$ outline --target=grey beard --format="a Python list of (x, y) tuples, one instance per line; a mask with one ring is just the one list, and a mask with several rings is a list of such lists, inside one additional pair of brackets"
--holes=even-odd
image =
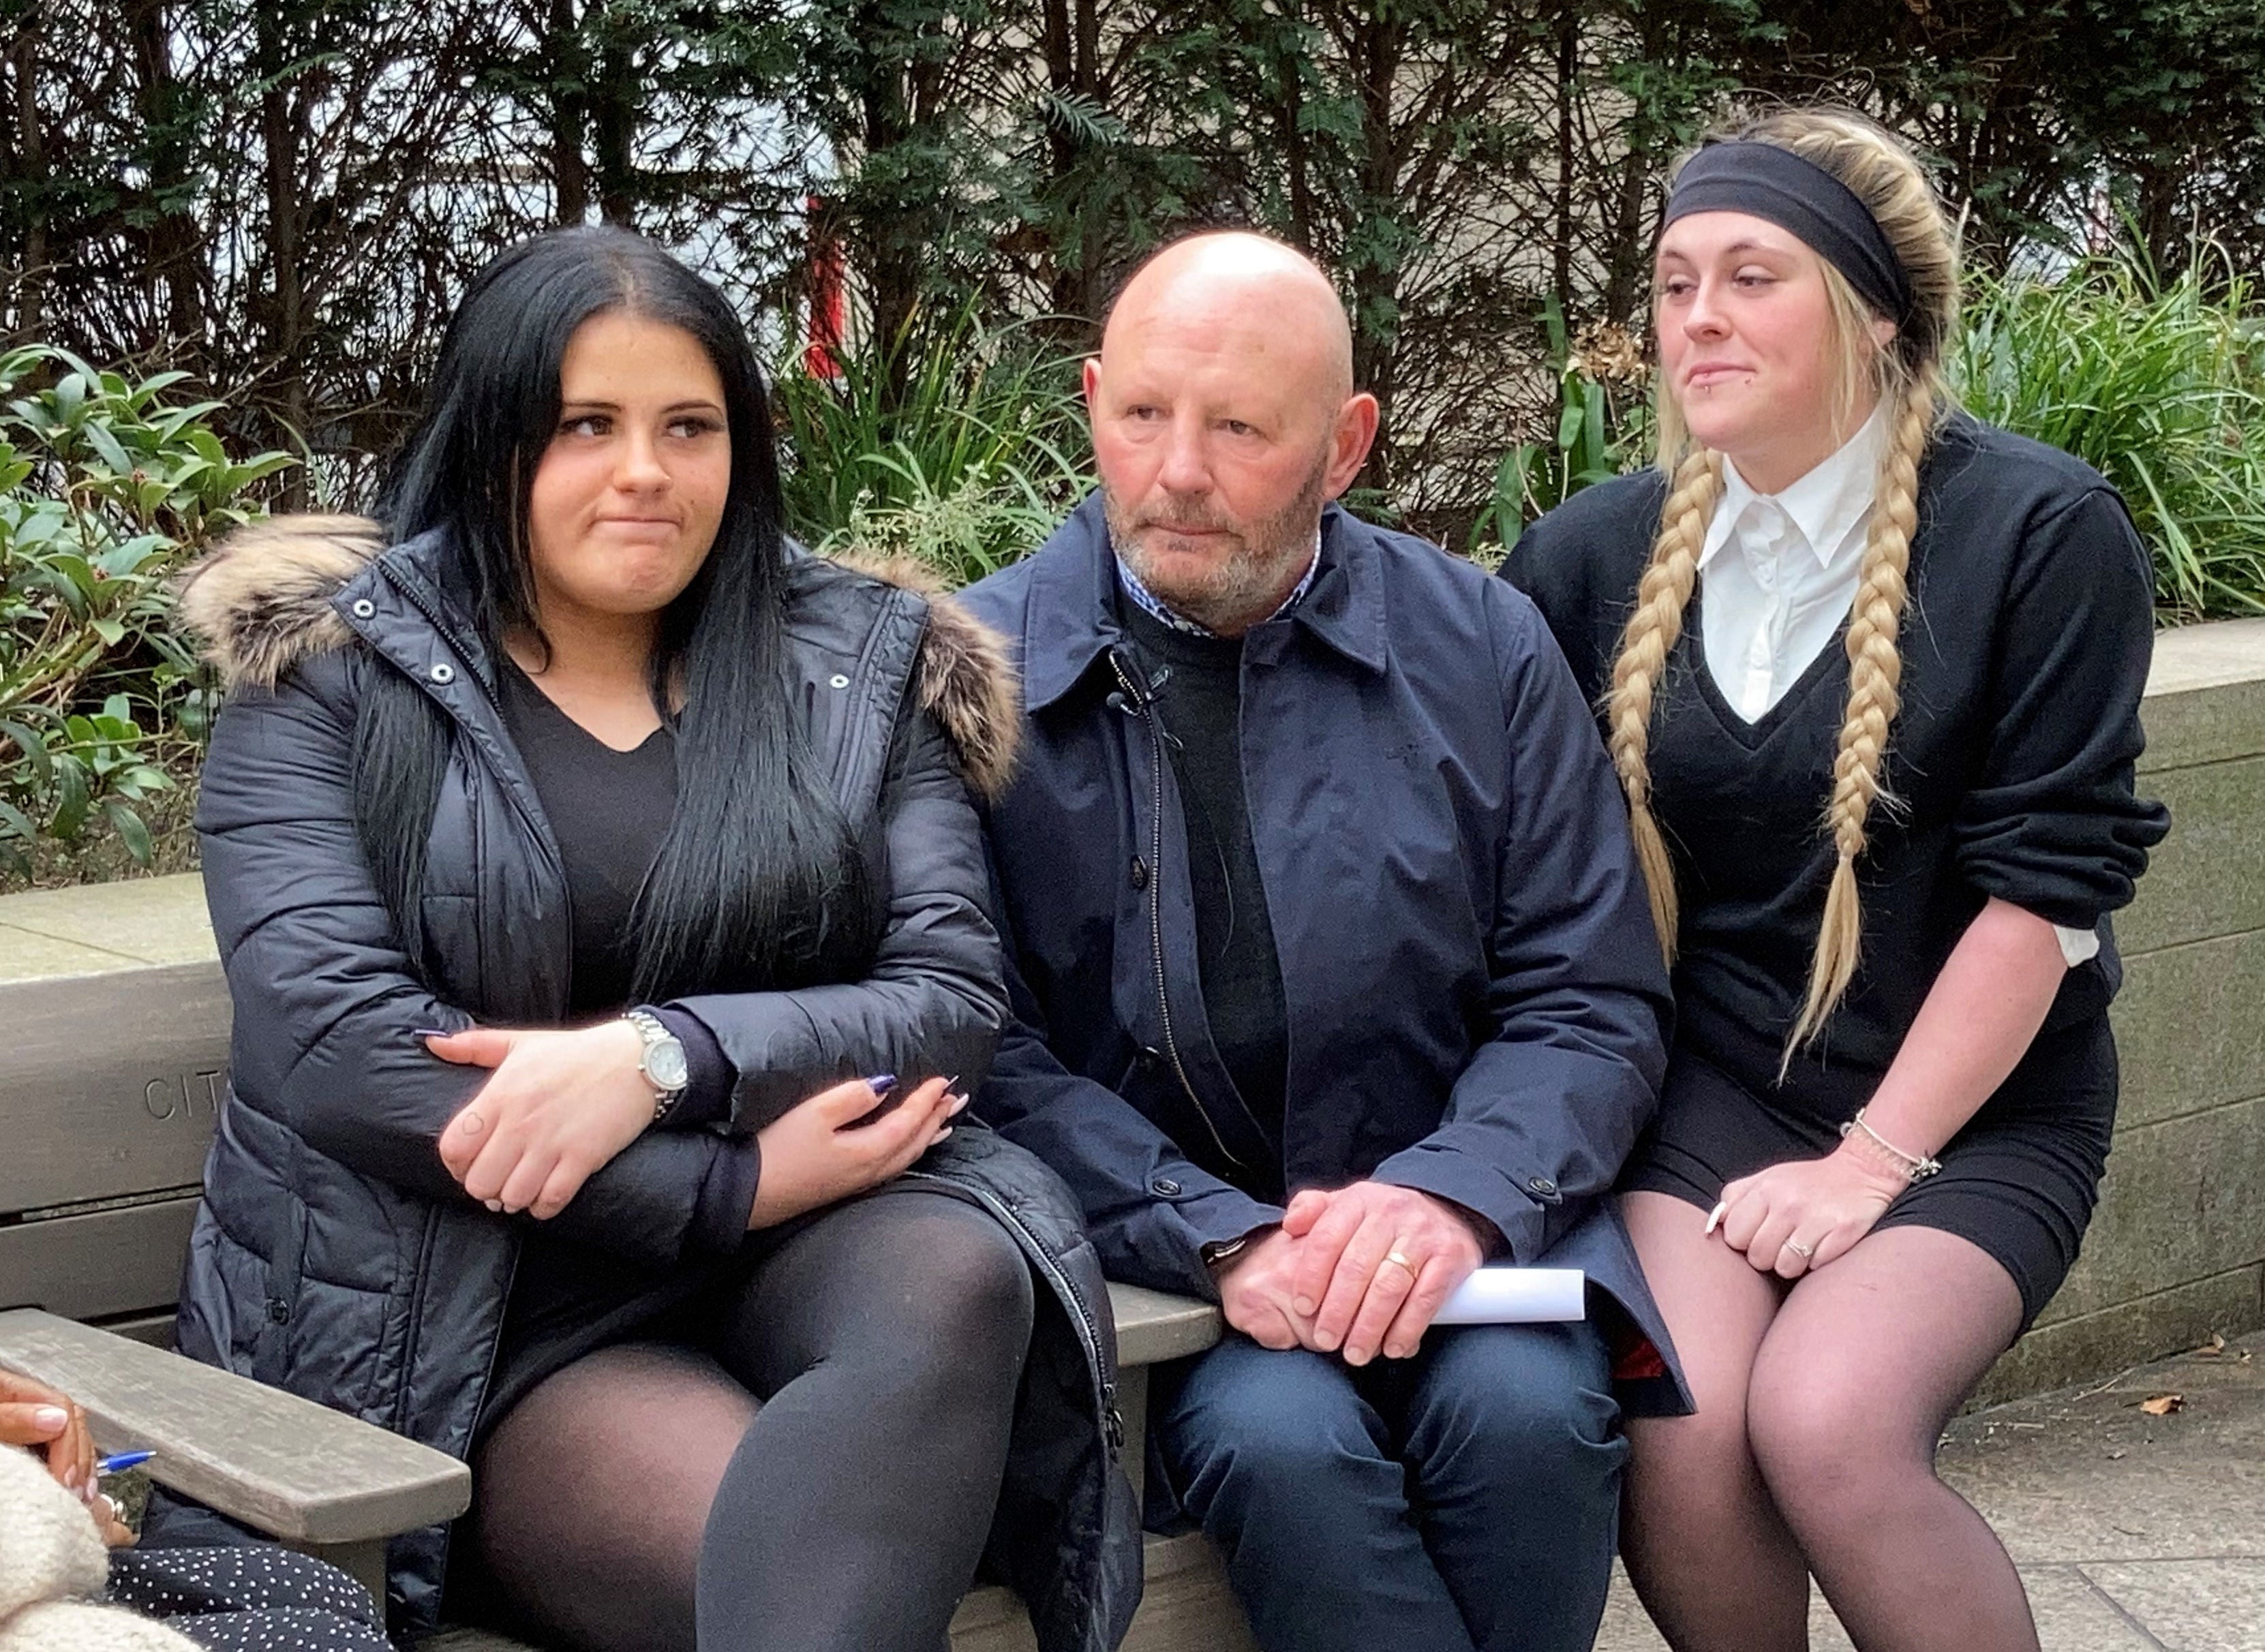
[[(1105, 519), (1113, 548), (1144, 586), (1176, 613), (1221, 637), (1239, 637), (1275, 613), (1313, 556), (1328, 462), (1325, 453), (1297, 496), (1284, 510), (1257, 522), (1227, 559), (1198, 580), (1177, 583), (1161, 578), (1137, 535), (1142, 527), (1169, 532), (1169, 524), (1135, 522), (1104, 481), (1102, 490)], [(1181, 519), (1183, 525), (1199, 528), (1227, 526), (1210, 514)]]

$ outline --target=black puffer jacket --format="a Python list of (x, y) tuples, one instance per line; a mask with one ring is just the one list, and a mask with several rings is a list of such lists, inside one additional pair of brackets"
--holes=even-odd
[[(564, 1017), (572, 946), (560, 858), (494, 702), (491, 661), (468, 617), (454, 560), (433, 536), (382, 551), (370, 523), (335, 517), (288, 520), (244, 533), (195, 571), (182, 604), (231, 691), (215, 731), (198, 813), (208, 895), (235, 1008), (230, 1078), (181, 1294), (182, 1350), (462, 1457), (478, 1424), (523, 1226), (466, 1198), (437, 1157), (438, 1134), (485, 1075), (432, 1060), (411, 1030), (465, 1023), (555, 1024)], [(994, 637), (946, 601), (797, 552), (790, 584), (788, 669), (807, 733), (887, 899), (887, 928), (865, 979), (804, 990), (686, 998), (739, 1070), (734, 1116), (760, 1118), (824, 1085), (865, 1072), (958, 1073), (972, 1086), (987, 1066), (1004, 1011), (998, 940), (978, 903), (987, 880), (968, 786), (995, 787), (1010, 764), (1020, 708)], [(1001, 1506), (999, 1548), (1050, 1652), (1099, 1652), (1119, 1639), (1139, 1595), (1139, 1533), (1118, 1456), (1113, 1328), (1099, 1269), (1066, 1188), (1030, 1154), (964, 1124), (912, 1175), (983, 1205), (1013, 1232), (1046, 1286)], [(444, 709), (458, 731), (434, 819), (422, 909), (427, 950), (444, 976), (427, 989), (397, 945), (356, 839), (349, 755), (361, 694), (376, 672), (407, 673)], [(651, 1264), (689, 1262), (699, 1190), (723, 1147), (712, 1131), (651, 1131), (592, 1177), (552, 1230)], [(388, 1605), (397, 1634), (429, 1628), (439, 1612), (447, 1533), (435, 1526), (393, 1540)]]

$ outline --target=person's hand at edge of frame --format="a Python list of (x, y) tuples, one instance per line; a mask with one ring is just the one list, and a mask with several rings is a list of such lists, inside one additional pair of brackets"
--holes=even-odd
[(94, 1443), (84, 1408), (58, 1391), (18, 1372), (0, 1368), (0, 1445), (25, 1447), (40, 1452), (51, 1477), (84, 1503), (106, 1547), (131, 1546), (135, 1536), (120, 1519), (116, 1504), (100, 1491)]

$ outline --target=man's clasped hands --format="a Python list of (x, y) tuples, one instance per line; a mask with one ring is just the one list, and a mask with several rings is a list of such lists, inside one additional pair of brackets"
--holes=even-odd
[(1364, 1366), (1379, 1354), (1395, 1359), (1412, 1356), (1438, 1309), (1484, 1260), (1492, 1227), (1458, 1205), (1411, 1189), (1365, 1181), (1330, 1191), (1306, 1190), (1293, 1197), (1282, 1222), (1213, 1265), (1227, 1322), (1270, 1350), (1302, 1347), (1323, 1353), (1341, 1351), (1347, 1364)]

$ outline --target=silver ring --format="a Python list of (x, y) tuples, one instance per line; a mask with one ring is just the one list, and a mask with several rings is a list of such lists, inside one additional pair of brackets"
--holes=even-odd
[(1796, 1241), (1788, 1240), (1785, 1244), (1785, 1248), (1792, 1251), (1807, 1262), (1813, 1260), (1815, 1250), (1814, 1247), (1802, 1244)]

